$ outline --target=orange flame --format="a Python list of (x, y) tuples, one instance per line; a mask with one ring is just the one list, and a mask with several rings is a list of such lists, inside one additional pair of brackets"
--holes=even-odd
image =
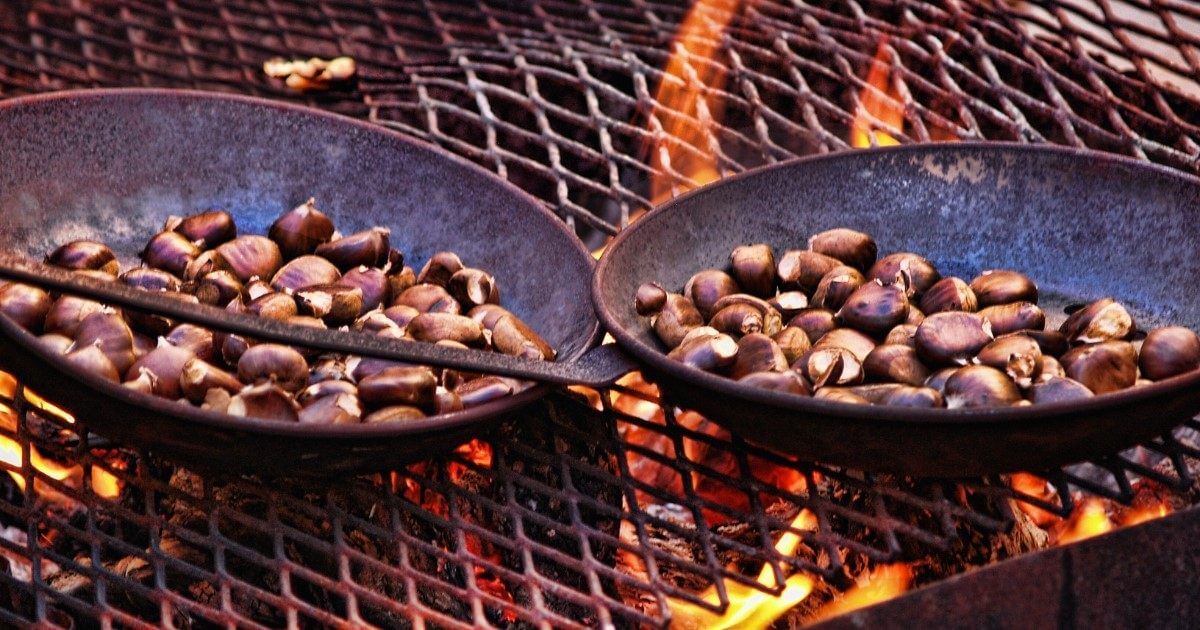
[[(724, 586), (729, 599), (729, 604), (724, 614), (717, 614), (691, 603), (678, 600), (667, 600), (672, 613), (671, 629), (718, 629), (737, 628), (750, 629), (767, 627), (810, 594), (814, 585), (813, 579), (808, 575), (797, 573), (786, 578), (781, 593), (776, 597), (750, 586), (726, 580)], [(776, 551), (784, 557), (794, 554), (801, 540), (799, 535), (789, 530), (782, 535), (775, 545)], [(798, 530), (814, 531), (817, 526), (816, 518), (809, 510), (802, 510), (792, 522), (791, 527)], [(778, 586), (771, 564), (766, 564), (759, 573), (758, 582), (767, 587)], [(700, 596), (704, 601), (715, 606), (720, 602), (716, 587), (712, 585)]]
[(906, 564), (884, 565), (874, 570), (866, 580), (849, 590), (839, 599), (831, 602), (820, 609), (812, 621), (833, 617), (891, 599), (907, 591), (912, 579), (912, 568)]
[(1108, 513), (1105, 502), (1097, 498), (1091, 498), (1080, 505), (1060, 527), (1054, 540), (1056, 545), (1065, 545), (1099, 535), (1113, 530), (1119, 527), (1127, 527), (1165, 516), (1171, 512), (1170, 506), (1164, 502), (1159, 501), (1127, 510), (1115, 519)]
[(879, 126), (902, 130), (904, 126), (904, 108), (899, 90), (892, 84), (889, 57), (888, 39), (886, 34), (880, 41), (865, 80), (870, 87), (862, 89), (851, 128), (850, 142), (852, 147), (860, 148), (897, 145), (900, 141), (885, 131), (881, 131), (874, 129)]

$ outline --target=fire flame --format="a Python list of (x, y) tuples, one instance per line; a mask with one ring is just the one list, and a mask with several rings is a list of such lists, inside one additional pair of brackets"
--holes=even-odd
[(861, 583), (848, 591), (839, 599), (831, 602), (820, 609), (812, 621), (833, 617), (891, 599), (907, 591), (913, 577), (911, 567), (906, 564), (884, 565), (876, 569)]
[(1127, 510), (1117, 518), (1111, 517), (1103, 500), (1096, 498), (1090, 498), (1078, 507), (1059, 527), (1054, 542), (1058, 545), (1068, 544), (1106, 533), (1115, 529), (1134, 525), (1165, 516), (1171, 512), (1170, 506), (1163, 501), (1156, 501), (1148, 505), (1140, 506)]
[[(899, 90), (891, 83), (891, 68), (889, 62), (888, 37), (884, 36), (879, 43), (865, 80), (871, 89), (865, 87), (860, 91), (859, 102), (851, 126), (850, 145), (859, 148), (897, 145), (900, 141), (885, 131), (873, 130), (873, 126), (882, 126), (902, 130), (904, 125), (904, 108)], [(873, 125), (873, 121), (878, 121), (878, 125)]]
[[(671, 628), (678, 629), (704, 628), (713, 630), (731, 628), (741, 628), (746, 629), (765, 628), (809, 595), (814, 585), (813, 579), (808, 575), (797, 573), (786, 578), (781, 593), (776, 597), (750, 586), (726, 580), (724, 586), (730, 602), (724, 614), (718, 614), (694, 604), (677, 600), (669, 600), (668, 604), (672, 612)], [(799, 535), (790, 530), (781, 535), (775, 546), (776, 551), (784, 557), (794, 554), (801, 540)], [(817, 526), (816, 518), (809, 510), (802, 510), (792, 522), (791, 527), (798, 530), (814, 531)], [(767, 587), (778, 587), (771, 564), (766, 564), (759, 573), (758, 582)], [(716, 586), (711, 586), (700, 596), (704, 601), (715, 606), (720, 603)]]

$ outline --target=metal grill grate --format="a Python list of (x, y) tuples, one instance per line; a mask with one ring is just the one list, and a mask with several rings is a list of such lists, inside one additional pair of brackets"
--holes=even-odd
[[(687, 7), (655, 2), (402, 2), (398, 0), (60, 0), (19, 1), (0, 8), (0, 95), (119, 85), (194, 87), (286, 98), (377, 121), (469, 157), (537, 195), (595, 245), (651, 203), (653, 180), (680, 191), (695, 184), (678, 163), (711, 154), (723, 175), (802, 154), (844, 149), (865, 94), (896, 107), (903, 123), (868, 118), (871, 129), (908, 142), (962, 138), (1062, 143), (1114, 151), (1200, 173), (1200, 4), (1179, 0), (1077, 0), (1042, 3), (870, 1), (712, 3), (701, 19), (730, 26), (713, 42), (717, 55), (701, 60), (673, 41)], [(766, 562), (779, 578), (800, 570), (844, 586), (853, 564), (889, 562), (1005, 531), (1018, 519), (1010, 498), (1066, 516), (1077, 492), (1130, 503), (1142, 478), (1185, 491), (1200, 453), (1188, 438), (1196, 425), (1134, 451), (1043, 475), (1060, 491), (1050, 500), (1019, 493), (998, 477), (955, 484), (868, 475), (791, 460), (728, 436), (692, 414), (659, 407), (654, 393), (630, 383), (599, 396), (600, 411), (569, 395), (558, 394), (520, 421), (452, 455), (387, 475), (319, 483), (198, 475), (134, 450), (118, 448), (14, 399), (0, 431), (23, 450), (17, 473), (30, 493), (0, 474), (0, 552), (11, 566), (0, 574), (0, 619), (13, 623), (92, 617), (124, 625), (330, 625), (340, 623), (524, 626), (661, 624), (670, 597), (699, 603), (697, 593), (712, 586), (723, 604), (733, 583), (770, 591), (754, 579)], [(352, 88), (300, 96), (261, 75), (267, 57), (356, 56), (361, 76)], [(657, 97), (663, 81), (700, 89), (721, 111), (679, 111)], [(773, 546), (803, 507), (818, 517), (799, 554), (780, 554)], [(32, 465), (33, 449), (77, 472), (60, 480)], [(121, 496), (106, 500), (91, 488), (107, 472), (122, 480)], [(886, 90), (865, 80), (874, 62), (885, 70)], [(673, 52), (684, 62), (679, 74), (663, 73)]]

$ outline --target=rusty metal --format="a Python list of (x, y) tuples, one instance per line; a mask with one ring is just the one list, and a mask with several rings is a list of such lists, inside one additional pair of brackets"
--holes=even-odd
[[(0, 97), (69, 88), (135, 85), (212, 89), (294, 100), (373, 120), (464, 155), (532, 192), (596, 246), (649, 204), (651, 178), (685, 189), (692, 181), (649, 154), (656, 143), (686, 154), (712, 153), (723, 175), (798, 155), (844, 148), (864, 90), (903, 108), (903, 128), (875, 119), (870, 127), (905, 141), (956, 138), (1048, 142), (1099, 148), (1200, 173), (1200, 5), (1186, 0), (1090, 0), (1038, 3), (887, 1), (745, 3), (707, 61), (671, 44), (687, 7), (654, 1), (404, 2), (385, 0), (218, 0), (20, 0), (0, 6)], [(892, 562), (917, 549), (948, 549), (969, 532), (1003, 532), (1015, 519), (1012, 500), (1067, 516), (1082, 495), (1131, 502), (1142, 479), (1182, 491), (1194, 489), (1197, 422), (1131, 451), (1044, 474), (1059, 492), (1049, 499), (1018, 493), (999, 477), (953, 484), (868, 475), (790, 459), (716, 432), (669, 408), (658, 417), (615, 409), (607, 394), (600, 412), (560, 393), (485, 441), (495, 456), (488, 466), (460, 452), (388, 475), (321, 484), (188, 474), (153, 455), (116, 447), (17, 403), (17, 421), (0, 432), (23, 450), (18, 476), (89, 506), (87, 512), (62, 510), (0, 475), (0, 526), (2, 552), (35, 567), (28, 578), (0, 569), (0, 621), (11, 624), (92, 618), (136, 627), (186, 619), (204, 625), (278, 626), (359, 622), (393, 626), (419, 619), (438, 626), (660, 624), (668, 615), (668, 597), (690, 599), (710, 585), (727, 601), (726, 580), (752, 583), (764, 562), (783, 574), (799, 569), (844, 586), (848, 562)], [(715, 66), (725, 83), (705, 89), (723, 108), (721, 121), (691, 119), (656, 98), (668, 58), (681, 49), (690, 70)], [(358, 81), (323, 93), (295, 94), (260, 72), (267, 57), (356, 56)], [(84, 480), (112, 472), (125, 484), (118, 501), (55, 480), (29, 463), (33, 444), (51, 461), (80, 465)], [(780, 557), (773, 544), (802, 506), (818, 514), (818, 529), (801, 535), (816, 554)], [(891, 89), (883, 92), (863, 79), (874, 58), (884, 59)], [(702, 143), (681, 143), (663, 131), (676, 123), (702, 129)], [(760, 475), (766, 462), (805, 481), (788, 489)], [(637, 478), (630, 468), (658, 462), (661, 479)], [(656, 401), (641, 390), (619, 385), (606, 393)], [(642, 575), (614, 568), (632, 557), (648, 568)]]

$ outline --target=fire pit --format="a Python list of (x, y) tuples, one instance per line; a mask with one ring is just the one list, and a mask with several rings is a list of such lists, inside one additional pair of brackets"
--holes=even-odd
[[(738, 626), (812, 623), (923, 585), (956, 589), (978, 577), (967, 569), (1036, 561), (1033, 551), (1069, 543), (1167, 514), (1195, 525), (1196, 422), (1130, 451), (1063, 468), (952, 482), (894, 478), (793, 460), (729, 434), (692, 412), (662, 404), (654, 387), (632, 374), (609, 391), (560, 391), (521, 419), (439, 458), (386, 474), (316, 483), (196, 474), (167, 460), (105, 441), (10, 380), (0, 380), (0, 500), (0, 620), (17, 625), (38, 621), (67, 627), (97, 623), (277, 626), (335, 624), (472, 626)], [(688, 7), (645, 2), (423, 3), (329, 0), (320, 2), (66, 1), (25, 0), (0, 8), (0, 97), (65, 88), (136, 85), (212, 89), (289, 99), (373, 120), (472, 159), (541, 198), (594, 248), (655, 203), (722, 176), (798, 155), (899, 142), (975, 139), (1057, 143), (1106, 150), (1200, 174), (1200, 8), (1184, 2), (985, 3), (700, 1)], [(356, 78), (300, 93), (262, 71), (264, 60), (343, 56), (356, 59)], [(1154, 530), (1141, 527), (1118, 533), (1155, 546)], [(983, 603), (956, 610), (961, 619), (987, 614)]]

